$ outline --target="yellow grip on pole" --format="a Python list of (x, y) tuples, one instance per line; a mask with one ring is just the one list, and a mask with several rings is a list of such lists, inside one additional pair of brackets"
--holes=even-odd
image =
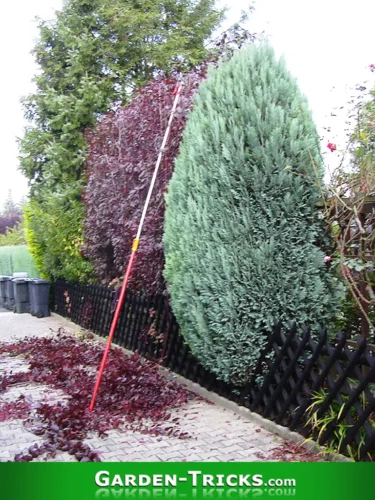
[(138, 248), (139, 244), (140, 238), (136, 238), (133, 240), (132, 251), (136, 252)]

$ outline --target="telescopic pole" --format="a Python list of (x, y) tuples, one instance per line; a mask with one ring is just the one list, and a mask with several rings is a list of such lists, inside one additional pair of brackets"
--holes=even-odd
[(93, 410), (107, 360), (113, 338), (125, 296), (127, 285), (134, 261), (136, 253), (138, 249), (142, 230), (146, 215), (150, 200), (156, 180), (163, 153), (170, 133), (171, 126), (177, 106), (182, 90), (184, 84), (181, 82), (176, 86), (175, 93), (175, 97), (171, 113), (168, 124), (159, 153), (151, 182), (145, 203), (135, 239), (133, 241), (131, 253), (124, 277), (124, 281), (111, 325), (108, 339), (101, 363), (98, 375), (94, 389), (89, 409)]

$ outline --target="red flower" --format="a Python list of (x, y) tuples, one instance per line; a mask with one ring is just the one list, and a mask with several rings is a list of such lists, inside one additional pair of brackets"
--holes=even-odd
[(337, 151), (335, 150), (337, 149), (335, 144), (331, 143), (329, 143), (327, 144), (328, 150), (329, 148), (331, 152)]
[(370, 71), (375, 72), (375, 64), (370, 64), (369, 67)]

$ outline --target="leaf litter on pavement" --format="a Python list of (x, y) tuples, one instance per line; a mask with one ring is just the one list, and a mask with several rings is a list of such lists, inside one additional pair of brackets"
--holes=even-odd
[(137, 353), (127, 357), (119, 347), (111, 349), (101, 384), (94, 411), (88, 409), (104, 347), (103, 343), (79, 340), (60, 329), (56, 335), (42, 338), (30, 337), (14, 342), (0, 345), (0, 356), (21, 357), (29, 364), (29, 372), (3, 372), (0, 376), (0, 394), (19, 384), (44, 384), (54, 389), (63, 391), (68, 397), (56, 401), (56, 396), (46, 401), (35, 403), (23, 395), (19, 396), (16, 401), (0, 403), (0, 421), (15, 418), (22, 418), (28, 431), (43, 438), (43, 444), (30, 446), (27, 452), (17, 453), (14, 458), (15, 461), (30, 461), (40, 456), (54, 457), (58, 452), (68, 452), (79, 461), (100, 461), (99, 453), (83, 442), (90, 432), (97, 432), (99, 436), (106, 436), (107, 431), (120, 428), (136, 431), (146, 434), (171, 436), (182, 439), (191, 437), (179, 427), (179, 419), (170, 419), (172, 410), (186, 404), (197, 396), (172, 380), (168, 380), (160, 373), (158, 364), (142, 359)]

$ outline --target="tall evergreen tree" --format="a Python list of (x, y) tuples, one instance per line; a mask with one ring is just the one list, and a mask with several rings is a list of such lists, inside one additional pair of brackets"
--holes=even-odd
[(222, 63), (201, 86), (192, 112), (189, 116), (175, 170), (168, 188), (164, 243), (166, 260), (165, 273), (171, 295), (172, 306), (188, 344), (204, 365), (226, 381), (243, 384), (251, 377), (269, 333), (276, 322), (293, 320), (317, 328), (330, 320), (338, 304), (337, 288), (325, 269), (324, 253), (314, 244), (321, 230), (314, 207), (321, 193), (311, 180), (323, 176), (319, 150), (319, 139), (305, 99), (282, 61), (276, 61), (272, 49), (262, 45), (239, 51), (229, 62)]
[[(84, 175), (83, 169), (87, 148), (83, 132), (94, 125), (102, 113), (123, 102), (127, 102), (136, 88), (151, 79), (157, 72), (188, 68), (204, 59), (206, 51), (203, 44), (221, 20), (223, 12), (215, 8), (214, 0), (66, 0), (63, 8), (52, 22), (40, 22), (40, 38), (34, 51), (40, 70), (35, 79), (37, 91), (24, 100), (25, 114), (30, 123), (20, 143), (20, 168), (30, 181), (33, 208), (29, 210), (30, 232), (37, 232), (31, 237), (33, 253), (39, 255), (38, 262), (68, 262), (70, 258), (81, 258), (63, 242), (72, 231), (80, 239), (84, 209), (81, 198)], [(50, 214), (54, 198), (59, 209), (65, 206), (58, 220), (51, 226)], [(51, 274), (64, 276), (64, 266), (50, 266)], [(44, 236), (53, 232), (61, 234), (62, 238), (51, 243)]]
[(1, 211), (1, 215), (11, 218), (16, 218), (21, 216), (22, 212), (20, 205), (15, 202), (12, 195), (12, 191), (10, 190), (9, 189), (8, 194)]
[(21, 219), (22, 211), (21, 206), (15, 202), (12, 196), (11, 190), (9, 190), (8, 195), (3, 205), (0, 209), (0, 235), (5, 235), (7, 231), (14, 227), (15, 225), (19, 223)]

